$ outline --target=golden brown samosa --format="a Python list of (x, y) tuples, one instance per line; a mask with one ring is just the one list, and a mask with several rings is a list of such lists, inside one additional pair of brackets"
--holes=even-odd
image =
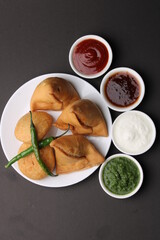
[[(41, 179), (47, 176), (47, 175), (39, 164), (33, 152), (27, 156), (22, 158), (18, 161), (18, 166), (20, 170), (23, 174), (29, 178), (36, 180)], [(51, 172), (52, 172), (55, 166), (55, 157), (53, 151), (53, 149), (49, 146), (43, 147), (45, 148), (40, 149), (40, 155), (42, 160)], [(30, 144), (26, 143), (22, 144), (19, 150), (19, 153), (25, 150), (30, 147)]]
[(32, 96), (30, 104), (30, 107), (32, 111), (39, 110), (53, 110), (57, 111), (63, 109), (71, 103), (79, 99), (80, 99), (79, 95), (70, 82), (61, 78), (55, 77), (51, 77), (42, 81), (36, 88)]
[[(53, 121), (53, 120), (52, 116), (45, 112), (41, 112), (37, 111), (39, 112), (33, 112), (32, 115), (33, 122), (35, 126), (37, 134), (37, 139), (40, 140), (47, 134), (52, 125)], [(16, 125), (15, 130), (15, 137), (19, 140), (23, 142), (31, 142), (30, 124), (30, 114), (28, 113), (26, 114), (20, 118)]]
[(63, 110), (61, 114), (57, 120), (54, 124), (54, 126), (63, 130), (65, 130), (68, 128), (68, 124), (70, 124), (70, 128), (73, 134), (80, 134), (98, 136), (108, 136), (108, 132), (106, 123), (102, 114), (100, 110), (96, 104), (91, 101), (87, 99), (81, 99), (71, 104), (66, 108)]
[(69, 136), (64, 136), (55, 140), (51, 142), (50, 146), (54, 148), (55, 152), (56, 164), (56, 173), (59, 174), (69, 173), (72, 172), (88, 168), (98, 165), (104, 162), (104, 158), (96, 149), (93, 144), (90, 143), (84, 136), (80, 135), (67, 135)]

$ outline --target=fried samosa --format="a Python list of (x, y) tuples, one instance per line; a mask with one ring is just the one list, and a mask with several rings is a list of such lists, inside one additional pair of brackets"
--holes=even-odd
[(68, 124), (70, 124), (70, 128), (73, 134), (80, 134), (98, 136), (103, 136), (107, 137), (108, 135), (107, 125), (101, 112), (97, 105), (91, 101), (87, 99), (80, 99), (73, 103), (63, 110), (61, 114), (57, 120), (53, 125), (58, 128), (65, 130), (68, 128)]
[[(31, 154), (25, 157), (21, 158), (18, 162), (18, 166), (21, 172), (26, 176), (31, 179), (38, 180), (43, 178), (47, 176), (47, 175), (39, 164), (33, 152)], [(50, 146), (43, 147), (45, 148), (40, 149), (40, 155), (42, 160), (51, 172), (52, 172), (55, 166), (55, 158), (53, 150)], [(19, 150), (19, 153), (25, 150), (30, 147), (30, 145), (29, 143), (26, 143), (22, 144)]]
[[(37, 134), (37, 139), (40, 140), (47, 134), (52, 125), (53, 121), (53, 120), (52, 116), (45, 112), (41, 112), (37, 111), (39, 112), (33, 112), (32, 114), (33, 122), (35, 126)], [(30, 114), (28, 113), (26, 114), (20, 118), (15, 128), (15, 137), (19, 140), (23, 142), (31, 142), (30, 124)]]
[(72, 85), (68, 81), (61, 78), (55, 77), (50, 77), (41, 82), (36, 88), (32, 96), (30, 104), (30, 107), (32, 111), (39, 110), (53, 110), (57, 111), (63, 109), (71, 103), (79, 99), (81, 99), (80, 98), (77, 92)]
[(89, 141), (84, 136), (80, 135), (67, 135), (69, 136), (64, 136), (55, 140), (51, 142), (50, 146), (54, 148), (55, 152), (56, 164), (56, 173), (59, 174), (69, 173), (72, 172), (88, 168), (98, 165), (104, 162), (104, 158)]

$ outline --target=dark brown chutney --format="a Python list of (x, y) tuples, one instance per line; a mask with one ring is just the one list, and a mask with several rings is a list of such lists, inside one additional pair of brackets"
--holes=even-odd
[(115, 74), (114, 74), (110, 77), (109, 78), (105, 85), (105, 93), (108, 100), (114, 105), (120, 107), (126, 107), (131, 105), (135, 103), (138, 99), (140, 95), (140, 86), (138, 80), (131, 74), (127, 72), (119, 72)]

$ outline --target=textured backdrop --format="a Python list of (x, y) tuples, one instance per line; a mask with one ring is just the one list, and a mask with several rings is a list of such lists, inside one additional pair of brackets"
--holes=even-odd
[[(122, 66), (130, 67), (138, 71), (143, 78), (146, 86), (146, 94), (144, 99), (137, 109), (149, 114), (155, 122), (157, 130), (157, 138), (153, 147), (146, 153), (137, 157), (144, 170), (144, 182), (142, 188), (134, 197), (124, 200), (116, 200), (105, 194), (98, 183), (98, 170), (84, 181), (72, 186), (64, 188), (50, 189), (37, 186), (27, 181), (15, 172), (13, 168), (6, 170), (4, 166), (7, 160), (2, 150), (0, 152), (0, 240), (42, 240), (46, 239), (65, 240), (105, 240), (155, 240), (159, 239), (160, 231), (159, 223), (160, 215), (160, 193), (159, 189), (160, 181), (160, 139), (159, 135), (160, 129), (160, 112), (159, 108), (160, 98), (160, 63), (159, 59), (160, 53), (160, 30), (159, 26), (160, 18), (160, 1), (116, 0), (70, 0), (66, 1), (62, 0), (0, 0), (0, 115), (8, 100), (17, 88), (34, 77), (47, 73), (57, 72), (74, 74), (69, 65), (68, 58), (69, 49), (74, 41), (81, 36), (88, 34), (97, 34), (107, 39), (113, 50), (113, 62), (110, 69)], [(86, 80), (99, 90), (102, 78), (91, 80)], [(108, 155), (119, 152), (112, 144)], [(118, 113), (111, 111), (113, 121)]]

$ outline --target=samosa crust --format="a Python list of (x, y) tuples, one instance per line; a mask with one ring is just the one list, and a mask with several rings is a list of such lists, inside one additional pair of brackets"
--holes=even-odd
[(61, 174), (68, 173), (80, 170), (89, 168), (100, 164), (104, 162), (104, 158), (98, 151), (91, 142), (81, 135), (67, 135), (69, 136), (64, 136), (57, 139), (51, 142), (50, 146), (54, 148), (55, 152), (56, 164), (56, 172), (57, 174)]
[(56, 77), (51, 77), (42, 81), (36, 88), (32, 96), (30, 104), (30, 107), (32, 111), (39, 110), (53, 110), (58, 111), (63, 109), (71, 103), (79, 99), (81, 99), (80, 98), (77, 92), (74, 88), (71, 83), (64, 79)]
[(79, 134), (97, 136), (103, 136), (107, 137), (108, 135), (107, 125), (101, 112), (97, 105), (91, 101), (87, 99), (81, 99), (71, 104), (65, 109), (63, 110), (61, 114), (57, 120), (53, 125), (58, 128), (65, 130), (68, 128), (68, 124), (70, 124), (70, 128), (73, 134)]

